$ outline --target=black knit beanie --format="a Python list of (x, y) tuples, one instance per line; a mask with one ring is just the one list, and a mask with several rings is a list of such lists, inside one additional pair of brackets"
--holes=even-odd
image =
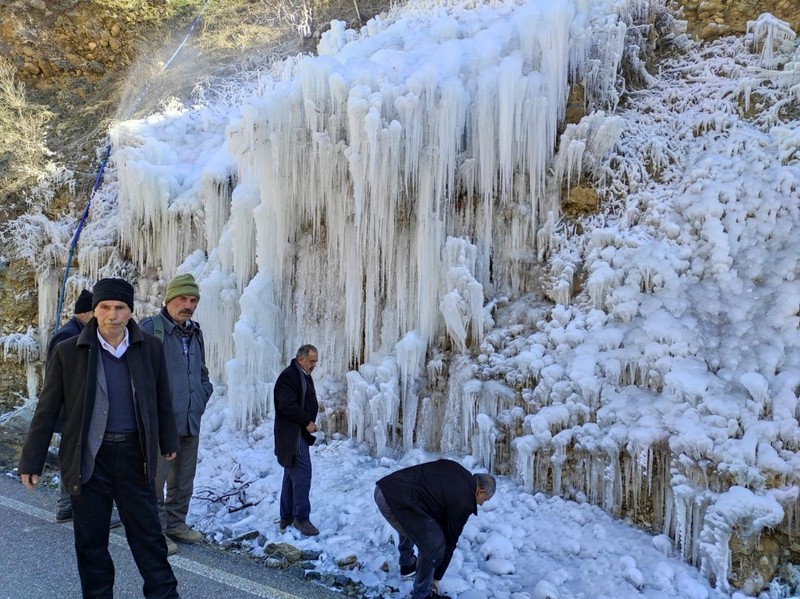
[(94, 285), (93, 290), (92, 309), (94, 310), (98, 303), (108, 300), (121, 301), (126, 303), (131, 310), (133, 310), (134, 296), (134, 290), (131, 284), (123, 279), (117, 278), (103, 278)]
[(86, 289), (83, 289), (77, 299), (74, 306), (74, 313), (79, 314), (87, 312), (91, 312), (93, 310), (92, 297), (92, 293)]

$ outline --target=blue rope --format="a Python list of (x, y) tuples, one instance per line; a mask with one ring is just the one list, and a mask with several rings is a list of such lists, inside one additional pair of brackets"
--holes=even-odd
[(60, 325), (60, 318), (63, 306), (66, 284), (75, 248), (88, 215), (93, 197), (99, 187), (104, 170), (108, 159), (110, 155), (111, 146), (109, 143), (106, 148), (94, 183), (88, 200), (70, 244), (65, 270), (59, 295), (56, 317), (55, 332), (59, 331)]
[[(97, 175), (84, 211), (73, 236), (69, 249), (66, 265), (59, 294), (56, 316), (54, 333), (58, 331), (60, 327), (60, 322), (67, 281), (75, 248), (79, 239), (81, 232), (87, 218), (93, 197), (99, 186), (108, 159), (110, 155), (111, 145), (109, 144), (106, 148)], [(191, 34), (211, 0), (206, 0), (201, 10), (195, 18), (183, 40), (176, 50), (159, 72), (159, 75), (166, 70), (179, 53), (189, 38)], [(140, 96), (135, 103), (139, 101), (142, 96)], [(130, 110), (131, 114), (135, 105)]]

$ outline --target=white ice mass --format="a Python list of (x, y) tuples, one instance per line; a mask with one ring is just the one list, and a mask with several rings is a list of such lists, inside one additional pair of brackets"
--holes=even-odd
[[(766, 528), (796, 536), (798, 523), (800, 343), (800, 169), (798, 165), (800, 54), (789, 26), (769, 15), (754, 15), (749, 35), (699, 46), (680, 34), (680, 23), (671, 21), (673, 56), (648, 73), (635, 49), (656, 39), (650, 23), (669, 14), (659, 1), (531, 0), (527, 2), (414, 2), (353, 32), (334, 21), (313, 55), (290, 58), (224, 100), (193, 106), (175, 104), (144, 120), (120, 122), (111, 132), (112, 162), (79, 245), (80, 272), (69, 282), (72, 292), (103, 275), (123, 275), (136, 279), (138, 317), (157, 310), (167, 279), (191, 271), (201, 283), (199, 314), (217, 390), (204, 424), (198, 490), (190, 518), (217, 541), (251, 528), (275, 539), (280, 471), (271, 453), (271, 383), (302, 342), (318, 346), (321, 442), (312, 450), (316, 476), (311, 499), (321, 537), (294, 542), (321, 550), (321, 571), (346, 552), (357, 554), (359, 567), (346, 573), (375, 595), (401, 596), (390, 530), (371, 503), (372, 484), (392, 468), (445, 454), (503, 475), (499, 494), (466, 528), (442, 589), (460, 598), (707, 597), (754, 595), (771, 581), (754, 578), (733, 592), (729, 582), (732, 536), (755, 543)], [(62, 266), (54, 256), (40, 269), (41, 331), (52, 330), (52, 308)], [(599, 211), (564, 217), (561, 207), (580, 186), (597, 190)], [(245, 483), (253, 507), (231, 513), (224, 503), (207, 500)], [(576, 122), (564, 123), (571, 84), (583, 86), (585, 115)], [(651, 528), (655, 539), (606, 517), (601, 510)], [(773, 581), (763, 598), (789, 597), (790, 585)], [(50, 231), (41, 246), (64, 244)]]

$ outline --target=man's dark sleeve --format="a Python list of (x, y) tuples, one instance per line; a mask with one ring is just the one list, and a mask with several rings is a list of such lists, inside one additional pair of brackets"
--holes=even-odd
[(448, 567), (459, 538), (468, 519), (477, 509), (476, 502), (472, 489), (473, 480), (471, 474), (459, 466), (451, 466), (446, 462), (441, 460), (442, 474), (441, 481), (446, 481), (443, 491), (447, 498), (444, 502), (447, 506), (443, 528), (445, 539), (445, 556), (434, 572), (434, 578), (440, 581)]
[(213, 386), (209, 378), (208, 369), (206, 365), (205, 349), (205, 345), (202, 341), (202, 335), (201, 338), (200, 346), (201, 352), (201, 386), (204, 388), (206, 404), (213, 393)]
[(53, 336), (48, 344), (45, 365), (45, 369), (47, 369), (53, 354), (55, 348), (58, 343), (75, 335), (75, 333), (62, 327)]
[(448, 520), (445, 529), (445, 539), (446, 543), (444, 556), (434, 573), (434, 579), (441, 580), (448, 567), (459, 538), (468, 519), (472, 512), (470, 510), (465, 514), (462, 510), (455, 513), (448, 513)]
[(62, 374), (63, 370), (61, 352), (54, 351), (50, 365), (45, 374), (44, 385), (39, 397), (35, 412), (23, 448), (19, 466), (19, 472), (25, 474), (41, 474), (43, 469), (55, 425), (64, 403)]

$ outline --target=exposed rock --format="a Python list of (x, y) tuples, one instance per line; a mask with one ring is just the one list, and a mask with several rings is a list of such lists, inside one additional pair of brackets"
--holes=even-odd
[(732, 573), (731, 584), (749, 595), (756, 595), (769, 584), (776, 574), (779, 563), (780, 545), (768, 534), (764, 534), (759, 539), (744, 543), (736, 534), (731, 538), (730, 542)]
[(678, 5), (682, 7), (688, 23), (690, 33), (703, 40), (709, 40), (728, 35), (742, 35), (747, 31), (747, 21), (754, 21), (763, 13), (769, 12), (780, 19), (787, 21), (796, 32), (800, 30), (800, 13), (797, 9), (797, 0), (743, 0), (736, 2), (724, 0), (704, 0), (699, 2), (695, 0), (679, 0)]
[(266, 546), (265, 550), (268, 555), (273, 558), (279, 559), (293, 563), (298, 562), (302, 559), (302, 550), (287, 543), (271, 543)]
[(351, 554), (340, 558), (336, 559), (336, 565), (341, 569), (354, 569), (358, 564), (358, 559), (356, 555)]
[(587, 214), (597, 211), (599, 207), (599, 197), (597, 193), (593, 188), (585, 187), (571, 187), (568, 192), (564, 194), (565, 200), (561, 203), (565, 214), (572, 216)]

